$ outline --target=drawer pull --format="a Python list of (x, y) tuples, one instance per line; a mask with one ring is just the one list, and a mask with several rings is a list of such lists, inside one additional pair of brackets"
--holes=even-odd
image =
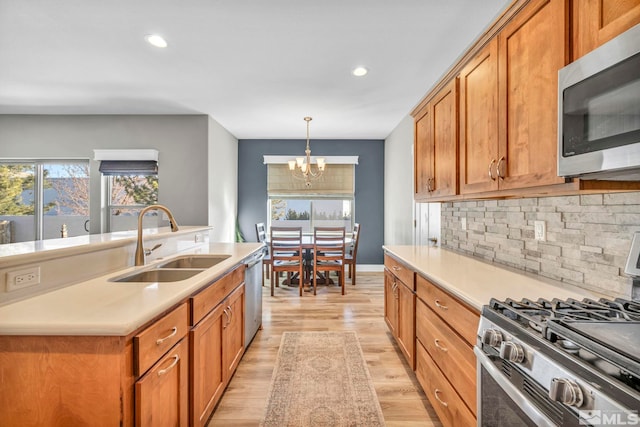
[(156, 343), (157, 345), (161, 345), (163, 342), (177, 334), (178, 328), (174, 326), (172, 329), (172, 332), (167, 336), (163, 338), (157, 339)]
[(442, 392), (438, 389), (435, 389), (434, 391), (434, 395), (438, 402), (443, 405), (443, 406), (448, 407), (448, 403), (440, 399), (439, 394)]
[(165, 374), (169, 371), (174, 367), (176, 366), (179, 360), (180, 359), (178, 355), (174, 355), (173, 357), (174, 361), (166, 368), (158, 371), (158, 376), (161, 376)]
[(448, 310), (449, 307), (445, 305), (444, 305), (437, 299), (435, 299), (434, 302), (437, 307), (443, 310)]
[(447, 352), (448, 350), (448, 348), (441, 345), (439, 339), (434, 339), (434, 343), (436, 347), (440, 350), (444, 352)]
[(394, 266), (396, 265), (392, 266), (392, 270), (396, 271), (396, 272), (401, 270), (402, 268), (398, 266)]
[(229, 314), (229, 320), (228, 325), (231, 324), (233, 317), (233, 313), (232, 308), (231, 306), (227, 306), (227, 307)]

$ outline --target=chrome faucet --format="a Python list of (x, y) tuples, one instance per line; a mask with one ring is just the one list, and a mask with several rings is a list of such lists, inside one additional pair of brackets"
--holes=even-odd
[(146, 213), (151, 210), (159, 210), (164, 211), (167, 215), (169, 219), (171, 227), (171, 232), (175, 232), (179, 230), (179, 228), (170, 210), (166, 207), (162, 205), (157, 204), (155, 205), (151, 205), (144, 208), (140, 211), (138, 219), (138, 225), (137, 242), (134, 261), (134, 266), (141, 266), (145, 264), (145, 251), (143, 247), (142, 230), (142, 224), (143, 218)]

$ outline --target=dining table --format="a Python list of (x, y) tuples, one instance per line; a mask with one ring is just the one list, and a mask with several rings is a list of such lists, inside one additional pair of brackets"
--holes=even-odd
[[(304, 271), (305, 276), (303, 279), (305, 284), (307, 283), (312, 284), (311, 276), (313, 268), (313, 258), (314, 238), (313, 234), (303, 234), (302, 239), (302, 247), (305, 252), (303, 255), (303, 263), (305, 264)], [(287, 286), (298, 287), (299, 285), (299, 278), (297, 272), (283, 281), (282, 284)], [(318, 278), (317, 283), (322, 284), (334, 284), (333, 280), (327, 276), (326, 278), (322, 273), (318, 272)], [(345, 236), (344, 242), (345, 248), (345, 254), (347, 249), (353, 241), (351, 237)], [(270, 247), (270, 242), (267, 238), (265, 242), (266, 247)]]

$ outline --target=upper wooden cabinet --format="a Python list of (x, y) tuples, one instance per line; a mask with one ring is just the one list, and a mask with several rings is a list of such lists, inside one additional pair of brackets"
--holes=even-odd
[(498, 38), (499, 142), (499, 151), (495, 171), (500, 189), (524, 188), (565, 182), (563, 178), (557, 176), (557, 71), (567, 63), (568, 19), (568, 0), (538, 0), (530, 2), (499, 34)]
[(499, 157), (498, 146), (498, 44), (497, 39), (493, 39), (460, 72), (460, 190), (462, 194), (498, 190), (498, 181), (494, 171)]
[(502, 14), (448, 72), (412, 113), (415, 120), (415, 186), (414, 197), (416, 201), (444, 201), (460, 199), (510, 197), (528, 195), (573, 194), (585, 191), (623, 191), (638, 190), (640, 183), (613, 181), (566, 180), (557, 176), (558, 72), (574, 58), (596, 47), (640, 21), (640, 0), (514, 0), (510, 7)]
[(557, 174), (557, 70), (566, 64), (567, 12), (567, 0), (537, 0), (531, 2), (516, 16), (460, 72), (460, 193), (465, 194), (548, 185), (565, 182)]
[(573, 33), (572, 37), (573, 47), (572, 59), (575, 60), (606, 42), (640, 22), (640, 0), (581, 0), (573, 2)]
[(453, 79), (440, 90), (424, 107), (416, 118), (415, 123), (415, 151), (414, 155), (415, 169), (415, 190), (414, 195), (416, 200), (426, 200), (456, 195), (458, 190), (457, 170), (458, 160), (458, 100), (457, 79)]

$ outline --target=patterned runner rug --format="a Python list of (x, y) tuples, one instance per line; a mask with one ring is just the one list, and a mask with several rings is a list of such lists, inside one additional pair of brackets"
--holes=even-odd
[(319, 427), (324, 426), (339, 427), (346, 426), (353, 427), (358, 426), (367, 427), (384, 426), (384, 419), (380, 405), (355, 332), (284, 332), (276, 361), (269, 392), (269, 397), (261, 427)]

